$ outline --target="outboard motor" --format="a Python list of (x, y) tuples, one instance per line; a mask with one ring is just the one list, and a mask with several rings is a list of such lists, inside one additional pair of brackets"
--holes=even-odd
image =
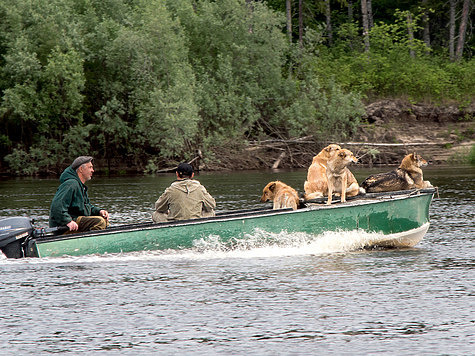
[(4, 253), (7, 258), (20, 258), (25, 256), (23, 248), (25, 242), (31, 235), (34, 229), (30, 219), (26, 217), (13, 217), (0, 220), (0, 250)]

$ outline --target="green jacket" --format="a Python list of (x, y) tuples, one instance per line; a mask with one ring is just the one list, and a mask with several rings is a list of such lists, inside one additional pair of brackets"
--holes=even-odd
[(158, 199), (155, 204), (155, 211), (159, 213), (168, 213), (167, 220), (178, 220), (193, 219), (202, 217), (202, 212), (209, 212), (215, 209), (216, 205), (215, 199), (208, 193), (206, 189), (199, 181), (190, 179), (184, 179), (173, 182)]
[(100, 215), (99, 213), (101, 209), (94, 206), (90, 203), (87, 192), (87, 188), (80, 180), (75, 170), (68, 166), (63, 172), (60, 177), (60, 184), (52, 201), (50, 209), (49, 220), (49, 227), (63, 226), (67, 225), (71, 220), (75, 220), (80, 216), (91, 216)]

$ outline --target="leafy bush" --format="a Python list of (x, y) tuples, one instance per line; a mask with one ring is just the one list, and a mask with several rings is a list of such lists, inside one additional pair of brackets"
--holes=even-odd
[(290, 135), (298, 137), (308, 135), (313, 135), (317, 138), (325, 141), (332, 140), (341, 140), (349, 137), (354, 133), (360, 122), (360, 118), (364, 113), (364, 107), (359, 96), (352, 93), (344, 93), (339, 85), (331, 81), (324, 87), (321, 86), (317, 78), (312, 78), (301, 83), (301, 88), (296, 92), (297, 96), (294, 102), (288, 107), (282, 110), (284, 121), (288, 123)]
[[(358, 92), (370, 99), (382, 97), (401, 97), (416, 101), (428, 101), (436, 103), (455, 101), (467, 104), (475, 97), (475, 59), (462, 60), (455, 63), (433, 54), (428, 54), (429, 50), (423, 42), (416, 39), (409, 41), (407, 34), (406, 12), (397, 11), (395, 15), (395, 21), (391, 23), (376, 23), (370, 32), (371, 46), (371, 52), (362, 52), (362, 44), (355, 35), (354, 27), (351, 23), (341, 27), (337, 32), (338, 36), (334, 47), (320, 46), (314, 64), (314, 68), (319, 78), (333, 78), (345, 90)], [(419, 29), (420, 15), (414, 15), (414, 30)], [(410, 56), (412, 50), (415, 56)]]
[(27, 148), (20, 146), (14, 149), (12, 153), (6, 156), (5, 160), (16, 175), (36, 175), (42, 172), (56, 173), (57, 162), (62, 160), (58, 156), (58, 151), (62, 151), (58, 142), (52, 139), (42, 138), (39, 143), (27, 149)]
[(39, 136), (36, 143), (29, 147), (19, 145), (9, 154), (4, 158), (13, 172), (17, 175), (57, 174), (70, 162), (79, 155), (94, 155), (87, 140), (89, 134), (90, 126), (74, 126), (65, 134), (63, 143), (61, 143), (54, 139), (43, 136)]

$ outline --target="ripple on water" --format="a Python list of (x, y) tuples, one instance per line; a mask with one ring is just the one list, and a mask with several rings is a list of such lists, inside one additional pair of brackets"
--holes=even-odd
[[(473, 303), (475, 279), (474, 197), (466, 192), (475, 190), (474, 171), (464, 169), (428, 170), (426, 178), (440, 187), (440, 199), (434, 200), (431, 210), (431, 226), (423, 241), (413, 249), (362, 251), (357, 248), (366, 239), (378, 236), (359, 234), (325, 234), (321, 236), (277, 234), (270, 236), (258, 231), (240, 242), (227, 245), (212, 237), (198, 242), (194, 249), (182, 251), (158, 251), (111, 255), (13, 260), (0, 259), (2, 278), (0, 285), (0, 348), (7, 354), (83, 353), (142, 354), (251, 354), (426, 355), (438, 354), (463, 355), (473, 354), (475, 322)], [(171, 175), (162, 177), (96, 178), (90, 182), (91, 201), (111, 208), (114, 223), (149, 220), (154, 201), (171, 180)], [(267, 181), (277, 178), (299, 187), (305, 179), (305, 171), (199, 175), (207, 188), (223, 206), (241, 208), (263, 206), (257, 202), (260, 191)], [(0, 215), (8, 216), (33, 214), (40, 224), (47, 223), (48, 208), (58, 180), (29, 180), (1, 182)], [(35, 190), (34, 199), (26, 196)], [(236, 183), (240, 188), (231, 194)]]

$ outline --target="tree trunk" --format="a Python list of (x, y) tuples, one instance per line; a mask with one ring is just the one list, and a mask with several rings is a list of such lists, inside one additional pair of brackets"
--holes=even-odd
[(414, 27), (412, 15), (410, 12), (407, 12), (407, 23), (409, 46), (410, 56), (413, 58), (415, 58), (414, 46)]
[(427, 3), (428, 0), (422, 0), (423, 16), (422, 14), (423, 30), (423, 40), (427, 48), (426, 50), (426, 54), (429, 55), (430, 53), (430, 45), (431, 47), (430, 40), (430, 34), (429, 19), (429, 15)]
[(450, 60), (454, 60), (455, 56), (454, 53), (455, 53), (454, 49), (455, 35), (455, 19), (456, 5), (457, 1), (455, 0), (451, 0), (449, 1), (450, 5), (450, 9), (449, 12), (450, 16), (449, 25), (449, 54)]
[(370, 49), (369, 32), (368, 12), (367, 5), (367, 0), (361, 0), (361, 6), (363, 25), (363, 33), (365, 48), (365, 52), (369, 52)]
[(372, 10), (372, 0), (366, 0), (367, 4), (368, 20), (369, 29), (371, 29), (374, 25)]
[(350, 23), (353, 22), (353, 4), (352, 0), (348, 0), (348, 19)]
[(286, 9), (287, 27), (287, 32), (290, 44), (292, 41), (292, 26), (291, 7), (291, 0), (286, 0)]
[(325, 8), (326, 24), (326, 28), (328, 39), (329, 45), (332, 45), (333, 41), (332, 34), (331, 13), (331, 11), (330, 0), (325, 0), (326, 10)]
[(460, 23), (458, 41), (455, 58), (459, 61), (462, 57), (465, 39), (467, 24), (469, 13), (471, 0), (464, 0), (463, 4), (462, 15)]
[(298, 17), (299, 27), (299, 42), (300, 48), (303, 48), (303, 0), (299, 0), (299, 13)]
[[(249, 14), (252, 19), (252, 17), (254, 9), (254, 6), (252, 0), (246, 0), (246, 4), (247, 4), (249, 10)], [(253, 32), (252, 20), (249, 22), (248, 32), (252, 34)]]

